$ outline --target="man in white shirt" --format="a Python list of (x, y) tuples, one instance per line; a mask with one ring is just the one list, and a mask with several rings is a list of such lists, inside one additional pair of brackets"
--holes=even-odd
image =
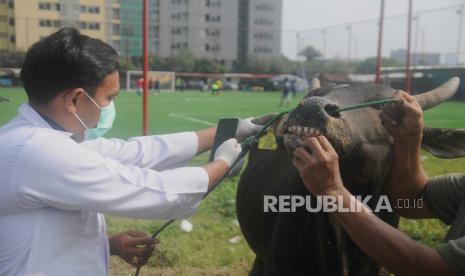
[[(147, 255), (153, 249), (154, 241), (138, 231), (129, 231), (108, 239), (103, 213), (129, 218), (156, 219), (170, 219), (188, 217), (194, 212), (206, 191), (214, 185), (229, 168), (242, 149), (235, 139), (228, 140), (218, 148), (213, 162), (200, 167), (186, 167), (187, 162), (197, 155), (210, 149), (213, 143), (216, 129), (212, 128), (201, 131), (131, 138), (127, 141), (100, 138), (111, 127), (115, 114), (113, 102), (119, 91), (118, 55), (112, 47), (99, 40), (82, 35), (75, 28), (63, 28), (31, 46), (27, 53), (21, 72), (21, 78), (30, 103), (24, 104), (18, 109), (19, 115), (0, 129), (0, 275), (106, 275), (110, 251), (137, 266), (146, 261)], [(252, 123), (250, 118), (240, 121), (237, 137), (243, 138), (258, 132), (262, 127)]]

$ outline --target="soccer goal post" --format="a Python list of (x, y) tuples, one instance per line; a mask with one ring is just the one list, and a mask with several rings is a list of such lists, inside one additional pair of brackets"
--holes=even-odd
[[(167, 71), (148, 71), (148, 88), (149, 92), (156, 90), (156, 83), (158, 80), (159, 90), (174, 92), (175, 90), (175, 73)], [(139, 90), (142, 90), (141, 86), (141, 82), (143, 79), (143, 71), (132, 70), (126, 72), (126, 90), (129, 92), (135, 92)]]

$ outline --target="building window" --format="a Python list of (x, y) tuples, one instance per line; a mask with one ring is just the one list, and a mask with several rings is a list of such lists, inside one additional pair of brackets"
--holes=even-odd
[(100, 30), (100, 23), (96, 22), (89, 22), (88, 25), (88, 29), (93, 30)]
[(257, 19), (254, 21), (255, 25), (273, 25), (273, 21), (267, 18), (259, 18), (261, 19)]
[(255, 33), (254, 36), (255, 39), (260, 39), (269, 40), (273, 39), (273, 34), (269, 33)]
[(15, 19), (13, 18), (9, 18), (9, 25), (11, 26), (15, 26)]
[(272, 5), (268, 4), (263, 3), (265, 4), (259, 4), (255, 6), (255, 10), (268, 11), (273, 11), (274, 9), (275, 8)]
[(271, 54), (273, 52), (271, 48), (265, 47), (255, 47), (254, 49), (254, 53), (262, 53)]
[(11, 43), (15, 43), (16, 41), (15, 35), (10, 35), (10, 41)]
[(221, 16), (219, 15), (213, 16), (215, 15), (206, 14), (205, 17), (205, 21), (208, 22), (221, 22)]
[(221, 0), (205, 0), (205, 6), (210, 7), (221, 7)]
[(113, 27), (112, 33), (113, 31), (113, 35), (120, 35), (120, 25), (118, 24), (113, 24), (113, 25), (112, 29)]
[(7, 17), (2, 15), (0, 15), (0, 22), (7, 22)]
[(97, 6), (89, 6), (87, 9), (88, 14), (89, 13), (98, 14), (100, 13), (100, 8)]
[(58, 28), (62, 27), (61, 26), (61, 21), (59, 20), (53, 20), (53, 27)]
[(47, 2), (39, 2), (38, 4), (39, 10), (49, 10), (60, 11), (61, 9), (61, 7), (59, 3), (52, 3), (54, 4)]
[(39, 19), (39, 26), (42, 27), (51, 27), (52, 25), (52, 21), (50, 20), (41, 19), (40, 21)]
[(80, 12), (83, 13), (99, 14), (100, 12), (100, 7), (98, 6), (92, 6), (80, 5)]
[(13, 0), (9, 0), (8, 4), (8, 8), (13, 9), (14, 9), (14, 1)]
[(118, 8), (113, 8), (113, 19), (115, 19), (119, 20), (120, 18), (120, 9)]
[(205, 51), (208, 52), (210, 51), (210, 45), (209, 44), (205, 44)]
[(216, 37), (220, 36), (221, 33), (220, 30), (216, 29), (218, 30), (213, 30), (205, 29), (205, 35), (209, 37)]
[(52, 10), (52, 4), (48, 2), (39, 2), (38, 5), (39, 5), (39, 9), (42, 10)]
[(88, 28), (87, 23), (88, 22), (80, 22), (79, 25), (80, 29), (83, 29), (84, 30)]

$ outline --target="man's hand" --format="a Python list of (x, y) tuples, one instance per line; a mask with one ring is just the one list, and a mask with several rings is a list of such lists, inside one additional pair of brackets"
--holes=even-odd
[(258, 133), (264, 126), (264, 125), (257, 124), (253, 122), (254, 118), (250, 117), (251, 118), (241, 119), (238, 125), (236, 136), (239, 141), (241, 141), (249, 137)]
[(158, 243), (158, 240), (153, 239), (143, 232), (132, 230), (130, 230), (111, 237), (109, 239), (110, 247), (110, 251), (111, 255), (116, 255), (120, 257), (125, 261), (133, 266), (138, 267), (145, 265), (153, 252), (156, 244)]
[(386, 104), (382, 109), (380, 116), (383, 125), (396, 142), (408, 142), (419, 143), (422, 137), (424, 124), (423, 121), (423, 115), (421, 107), (414, 97), (403, 91), (397, 91), (395, 97), (400, 99), (401, 101), (397, 103)]
[(304, 183), (308, 190), (314, 195), (328, 195), (338, 191), (343, 187), (343, 185), (339, 170), (338, 155), (325, 136), (321, 136), (307, 138), (303, 141), (310, 151), (302, 147), (298, 148), (294, 151), (294, 156), (293, 163), (297, 168)]

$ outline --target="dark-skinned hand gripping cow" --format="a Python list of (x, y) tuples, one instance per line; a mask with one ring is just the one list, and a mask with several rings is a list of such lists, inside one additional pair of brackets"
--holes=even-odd
[[(354, 195), (374, 195), (375, 198), (385, 193), (387, 179), (390, 166), (393, 141), (382, 125), (379, 117), (380, 107), (372, 107), (339, 113), (334, 112), (337, 108), (395, 96), (395, 90), (387, 86), (370, 84), (325, 87), (309, 92), (295, 109), (289, 114), (281, 118), (272, 128), (279, 147), (275, 150), (261, 150), (255, 147), (250, 152), (248, 164), (240, 180), (237, 195), (237, 212), (242, 232), (256, 256), (250, 275), (316, 275), (321, 276), (344, 275), (377, 275), (385, 271), (361, 251), (327, 213), (319, 212), (309, 212), (304, 208), (299, 208), (293, 213), (264, 212), (264, 195), (310, 195), (303, 184), (297, 170), (292, 164), (292, 151), (302, 143), (302, 134), (311, 135), (321, 133), (326, 136), (338, 153), (340, 162), (340, 169), (344, 184)], [(445, 158), (461, 157), (465, 155), (465, 130), (425, 128), (422, 144), (423, 148), (438, 157)], [(459, 78), (454, 78), (435, 90), (415, 96), (424, 110), (439, 104), (453, 95), (458, 88)], [(394, 213), (380, 212), (375, 215), (393, 226), (397, 226), (398, 219)]]

